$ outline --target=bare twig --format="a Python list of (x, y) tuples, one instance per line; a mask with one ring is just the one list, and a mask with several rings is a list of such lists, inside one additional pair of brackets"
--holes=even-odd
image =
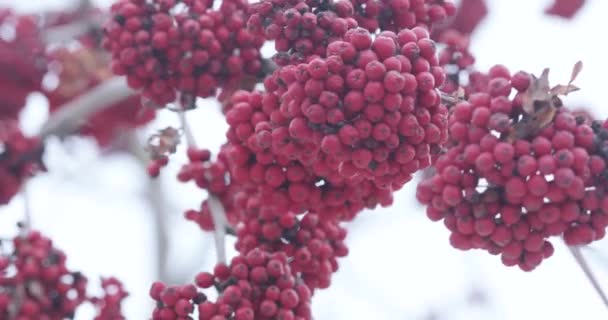
[[(167, 262), (169, 254), (169, 235), (167, 213), (165, 210), (165, 201), (162, 190), (162, 186), (160, 178), (151, 179), (146, 187), (146, 197), (151, 207), (155, 230), (155, 237), (157, 256), (156, 264), (157, 272), (156, 280), (168, 282), (169, 278), (169, 272), (167, 266)], [(148, 158), (136, 136), (132, 132), (127, 135), (129, 151), (138, 161), (144, 170), (148, 162)]]
[(208, 200), (209, 209), (215, 226), (214, 235), (216, 250), (217, 262), (226, 264), (225, 234), (226, 236), (225, 219), (226, 221), (224, 208), (222, 204), (216, 196), (210, 194)]
[(605, 293), (601, 287), (597, 278), (591, 269), (586, 260), (582, 254), (578, 246), (568, 246), (569, 249), (576, 261), (583, 271), (594, 288), (596, 292), (603, 302), (607, 308), (608, 306), (608, 298)]
[[(226, 254), (225, 243), (226, 229), (229, 225), (226, 217), (224, 208), (220, 200), (213, 194), (209, 193), (208, 202), (209, 207), (215, 228), (214, 229), (214, 238), (216, 250), (217, 262), (220, 263), (226, 263)], [(178, 114), (182, 129), (186, 139), (187, 147), (196, 149), (197, 145), (184, 112), (180, 107)]]
[(186, 142), (188, 147), (196, 147), (197, 145), (191, 129), (187, 120), (185, 113), (185, 111), (177, 111), (178, 114), (181, 126), (185, 136)]
[(31, 212), (31, 207), (29, 194), (27, 185), (27, 181), (25, 181), (22, 186), (21, 190), (21, 194), (23, 199), (24, 213), (24, 217), (22, 222), (21, 227), (20, 233), (22, 237), (26, 237), (31, 230), (32, 221)]
[(136, 93), (129, 88), (124, 77), (114, 77), (102, 83), (88, 91), (84, 94), (75, 98), (63, 106), (60, 107), (58, 111), (52, 114), (42, 128), (39, 134), (42, 139), (52, 135), (58, 136), (62, 137), (76, 131), (83, 122), (93, 114), (111, 106), (114, 104), (123, 100)]
[(71, 23), (52, 27), (48, 28), (43, 32), (42, 37), (44, 42), (49, 43), (57, 43), (71, 41), (77, 37), (88, 32), (93, 28), (97, 27), (100, 28), (101, 26), (101, 19), (98, 17), (86, 17), (88, 18)]
[(441, 99), (441, 103), (449, 107), (451, 107), (460, 102), (464, 101), (464, 92), (461, 88), (453, 94), (446, 93), (441, 91), (438, 91), (439, 94)]

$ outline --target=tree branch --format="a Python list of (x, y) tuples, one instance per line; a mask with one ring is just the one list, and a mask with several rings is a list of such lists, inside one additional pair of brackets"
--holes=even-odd
[(583, 271), (588, 279), (590, 281), (596, 292), (606, 307), (608, 307), (608, 298), (605, 293), (601, 287), (597, 278), (591, 269), (586, 260), (582, 254), (578, 246), (568, 246), (571, 253), (580, 267)]
[(214, 235), (216, 250), (217, 262), (220, 263), (226, 264), (226, 260), (225, 237), (226, 234), (225, 219), (226, 221), (224, 208), (222, 204), (216, 196), (210, 194), (207, 201), (208, 201), (209, 208), (215, 227), (214, 231)]
[[(208, 200), (207, 200), (215, 228), (214, 229), (214, 239), (216, 250), (217, 262), (226, 264), (226, 254), (225, 243), (226, 229), (229, 225), (226, 217), (224, 208), (220, 200), (213, 194), (209, 193)], [(188, 148), (197, 148), (196, 142), (186, 118), (185, 111), (183, 111), (182, 106), (178, 104), (178, 114), (181, 126), (185, 136)], [(180, 101), (179, 97), (176, 101)]]
[(43, 126), (39, 134), (40, 138), (43, 139), (53, 135), (62, 137), (74, 132), (92, 115), (97, 112), (101, 111), (135, 94), (135, 91), (129, 88), (124, 77), (114, 77), (98, 85), (60, 107), (58, 111), (54, 112)]
[[(157, 274), (156, 279), (165, 282), (169, 282), (169, 272), (167, 266), (167, 262), (169, 255), (169, 234), (167, 216), (165, 209), (165, 201), (162, 190), (162, 186), (159, 176), (155, 179), (148, 179), (145, 196), (152, 209), (151, 213), (154, 221), (154, 236), (157, 254), (156, 267)], [(138, 161), (145, 171), (148, 160), (147, 156), (136, 136), (131, 132), (127, 135), (128, 143), (128, 147), (130, 152)]]

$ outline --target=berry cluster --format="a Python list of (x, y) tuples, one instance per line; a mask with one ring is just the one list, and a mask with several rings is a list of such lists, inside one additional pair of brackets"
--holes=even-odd
[(354, 12), (352, 2), (345, 0), (333, 1), (329, 0), (315, 1), (303, 1), (274, 0), (260, 2), (251, 6), (252, 13), (247, 24), (249, 29), (269, 40), (274, 40), (277, 53), (274, 57), (274, 61), (281, 66), (300, 63), (304, 61), (306, 57), (313, 55), (324, 56), (327, 45), (334, 41), (342, 39), (346, 31), (357, 26), (357, 22), (353, 16)]
[(236, 249), (243, 254), (248, 253), (259, 248), (272, 252), (284, 252), (290, 259), (290, 265), (293, 271), (298, 272), (308, 287), (312, 289), (329, 287), (331, 276), (338, 268), (337, 258), (346, 256), (349, 252), (344, 242), (347, 232), (332, 219), (322, 219), (318, 214), (308, 213), (300, 217), (293, 213), (281, 214), (267, 210), (259, 212), (257, 216), (247, 217), (237, 232), (238, 240), (236, 244)]
[(152, 320), (184, 319), (190, 317), (196, 306), (198, 313), (198, 319), (205, 320), (233, 319), (238, 320), (270, 319), (301, 320), (312, 319), (310, 307), (311, 291), (291, 269), (285, 255), (281, 253), (269, 253), (260, 249), (255, 249), (244, 255), (240, 255), (232, 259), (230, 265), (217, 264), (213, 273), (202, 272), (195, 277), (195, 283), (199, 288), (206, 289), (213, 287), (218, 291), (218, 297), (215, 302), (208, 300), (207, 296), (193, 285), (170, 287), (158, 282), (152, 285), (150, 292), (150, 296), (157, 301), (157, 307), (153, 310)]
[[(505, 67), (498, 66), (491, 69), (485, 90), (469, 95), (468, 101), (455, 104), (449, 120), (450, 126), (451, 148), (434, 163), (438, 174), (418, 185), (417, 197), (424, 204), (428, 205), (427, 214), (432, 220), (443, 220), (447, 228), (452, 232), (450, 240), (454, 247), (465, 250), (476, 248), (486, 250), (493, 254), (500, 254), (504, 265), (517, 265), (524, 270), (532, 270), (553, 253), (553, 248), (547, 240), (550, 236), (562, 235), (568, 245), (584, 245), (604, 237), (608, 219), (608, 202), (603, 200), (604, 189), (594, 181), (594, 177), (602, 173), (606, 165), (602, 157), (595, 155), (594, 134), (590, 125), (577, 119), (561, 103), (557, 95), (542, 90), (546, 74), (538, 80), (522, 72), (511, 75)], [(517, 93), (513, 99), (508, 98), (513, 88)]]
[(366, 207), (372, 208), (379, 204), (386, 206), (393, 201), (389, 190), (378, 189), (371, 181), (357, 180), (361, 184), (348, 183), (338, 175), (330, 176), (330, 174), (317, 175), (314, 168), (303, 164), (296, 157), (302, 158), (311, 149), (298, 144), (297, 140), (290, 137), (287, 123), (280, 109), (278, 96), (271, 94), (239, 92), (233, 96), (233, 106), (226, 116), (230, 128), (227, 134), (228, 144), (222, 149), (229, 168), (231, 184), (236, 184), (247, 190), (253, 188), (256, 194), (251, 196), (247, 209), (253, 214), (266, 208), (273, 211), (302, 213), (308, 210), (314, 210), (326, 216), (334, 216), (348, 221), (361, 210)]
[(311, 169), (316, 176), (327, 177), (334, 176), (347, 182), (373, 181), (378, 189), (397, 190), (411, 179), (411, 174), (429, 165), (432, 153), (447, 139), (446, 120), (447, 109), (440, 104), (440, 97), (436, 88), (444, 82), (445, 76), (438, 64), (434, 43), (424, 29), (403, 30), (397, 34), (387, 31), (373, 38), (366, 29), (359, 28), (346, 32), (344, 40), (332, 42), (327, 49), (327, 58), (313, 58), (308, 63), (282, 68), (278, 73), (274, 84), (266, 86), (280, 97), (279, 109), (287, 128), (272, 129), (272, 136), (279, 139), (271, 147), (273, 153), (293, 158)]
[(128, 295), (120, 281), (113, 277), (101, 279), (101, 286), (104, 292), (103, 296), (89, 298), (89, 301), (97, 308), (97, 314), (93, 320), (125, 320), (126, 318), (122, 315), (121, 306), (123, 301)]
[(113, 278), (102, 279), (102, 286), (105, 293), (103, 297), (87, 296), (87, 278), (78, 272), (70, 271), (66, 264), (66, 254), (54, 247), (52, 241), (36, 231), (14, 237), (10, 253), (5, 254), (8, 244), (2, 244), (0, 258), (0, 319), (21, 319), (60, 320), (74, 317), (75, 310), (84, 303), (90, 302), (96, 306), (99, 312), (94, 320), (117, 320), (126, 319), (121, 315), (120, 308), (121, 302), (127, 295), (119, 281)]
[(111, 7), (113, 19), (106, 28), (104, 45), (112, 54), (112, 70), (118, 75), (126, 75), (129, 85), (135, 89), (141, 89), (142, 95), (160, 105), (175, 101), (179, 93), (184, 95), (187, 101), (194, 101), (191, 97), (208, 97), (214, 95), (217, 88), (239, 79), (247, 74), (256, 75), (262, 71), (262, 62), (259, 50), (264, 40), (246, 30), (246, 12), (249, 4), (240, 0), (223, 1), (218, 11), (214, 10), (209, 1), (196, 0), (186, 1), (160, 0), (149, 1), (141, 0), (120, 0)]
[(361, 27), (365, 28), (371, 32), (375, 32), (379, 29), (382, 31), (388, 30), (389, 31), (398, 32), (404, 29), (410, 29), (420, 25), (430, 30), (433, 25), (443, 22), (446, 18), (455, 14), (456, 8), (453, 2), (442, 0), (352, 0), (356, 12), (355, 17)]
[(44, 168), (41, 161), (42, 155), (42, 147), (39, 139), (26, 137), (22, 133), (16, 119), (0, 119), (0, 205), (8, 203), (19, 191), (24, 180), (31, 176), (37, 171)]
[(14, 33), (13, 37), (0, 37), (0, 98), (0, 121), (6, 117), (15, 119), (25, 104), (27, 96), (32, 92), (40, 90), (42, 79), (46, 71), (46, 63), (44, 59), (44, 46), (40, 40), (38, 22), (33, 16), (18, 16), (6, 9), (0, 9), (0, 28), (13, 29)]

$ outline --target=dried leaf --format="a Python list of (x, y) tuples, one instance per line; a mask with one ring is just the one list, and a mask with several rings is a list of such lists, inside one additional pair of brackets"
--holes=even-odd
[(529, 137), (535, 134), (550, 124), (553, 120), (557, 111), (557, 109), (550, 103), (546, 103), (538, 109), (534, 114), (525, 115), (523, 119), (514, 125), (511, 131), (509, 136), (511, 140), (522, 139)]
[(568, 84), (572, 84), (580, 73), (582, 69), (583, 65), (582, 61), (578, 61), (574, 66), (572, 71), (570, 80)]
[(549, 69), (547, 68), (543, 70), (540, 78), (536, 78), (535, 76), (532, 76), (532, 80), (528, 89), (523, 97), (523, 109), (526, 113), (531, 114), (535, 112), (535, 105), (536, 101), (550, 101), (551, 99), (550, 89), (549, 82)]
[(150, 153), (152, 159), (157, 159), (161, 158), (164, 156), (175, 153), (177, 148), (181, 141), (181, 135), (180, 131), (176, 129), (171, 127), (166, 128), (161, 130), (157, 133), (149, 137), (147, 143), (145, 150)]
[(563, 95), (565, 96), (572, 92), (580, 90), (581, 89), (577, 87), (574, 85), (571, 84), (567, 85), (558, 85), (554, 87), (550, 91), (552, 95)]

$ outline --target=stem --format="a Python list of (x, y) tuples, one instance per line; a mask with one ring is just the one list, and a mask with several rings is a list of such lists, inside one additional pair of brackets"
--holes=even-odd
[(186, 141), (187, 146), (189, 147), (196, 148), (197, 145), (194, 137), (186, 117), (185, 113), (186, 112), (181, 110), (177, 112), (178, 114), (182, 129), (184, 133)]
[(576, 261), (583, 271), (594, 288), (596, 292), (601, 299), (607, 308), (608, 306), (608, 298), (598, 282), (597, 278), (591, 269), (586, 260), (582, 254), (578, 246), (568, 246), (569, 249)]
[(214, 233), (214, 237), (216, 250), (216, 254), (218, 263), (226, 264), (226, 260), (225, 237), (226, 233), (225, 222), (225, 212), (223, 206), (217, 197), (213, 195), (209, 195), (208, 202), (209, 207), (213, 221), (215, 226)]
[(439, 91), (440, 96), (441, 100), (441, 103), (446, 105), (449, 107), (450, 107), (458, 103), (459, 102), (463, 101), (463, 99), (444, 92)]
[(20, 233), (21, 237), (26, 237), (31, 230), (32, 221), (31, 214), (31, 210), (30, 199), (29, 194), (27, 190), (27, 181), (25, 181), (22, 186), (21, 194), (23, 199), (24, 209), (24, 216), (21, 227)]
[[(152, 208), (152, 214), (154, 222), (155, 232), (155, 242), (157, 255), (156, 266), (157, 275), (156, 279), (165, 283), (169, 282), (169, 275), (167, 266), (167, 262), (169, 254), (169, 243), (167, 213), (165, 210), (165, 199), (163, 195), (162, 185), (159, 176), (155, 179), (149, 179), (146, 189), (145, 195)], [(148, 160), (146, 153), (141, 147), (134, 133), (130, 133), (128, 137), (129, 152), (138, 160), (144, 171)]]
[(69, 134), (77, 130), (81, 124), (93, 114), (103, 110), (135, 94), (135, 92), (129, 88), (124, 77), (114, 77), (100, 84), (72, 100), (59, 108), (59, 110), (51, 115), (48, 120), (43, 126), (39, 134), (40, 138), (43, 139), (51, 135), (64, 136)]
[[(214, 238), (217, 260), (218, 263), (226, 264), (226, 250), (225, 245), (226, 227), (229, 226), (225, 213), (225, 210), (220, 200), (213, 194), (209, 193), (208, 200), (208, 204), (215, 228), (214, 229)], [(197, 146), (185, 114), (180, 104), (178, 114), (182, 129), (184, 132), (188, 148), (196, 148)]]
[(85, 19), (74, 22), (67, 24), (52, 27), (48, 28), (43, 32), (42, 36), (45, 43), (56, 43), (69, 41), (73, 40), (77, 37), (89, 31), (96, 26), (98, 26), (101, 24), (94, 18), (91, 20), (93, 21)]

